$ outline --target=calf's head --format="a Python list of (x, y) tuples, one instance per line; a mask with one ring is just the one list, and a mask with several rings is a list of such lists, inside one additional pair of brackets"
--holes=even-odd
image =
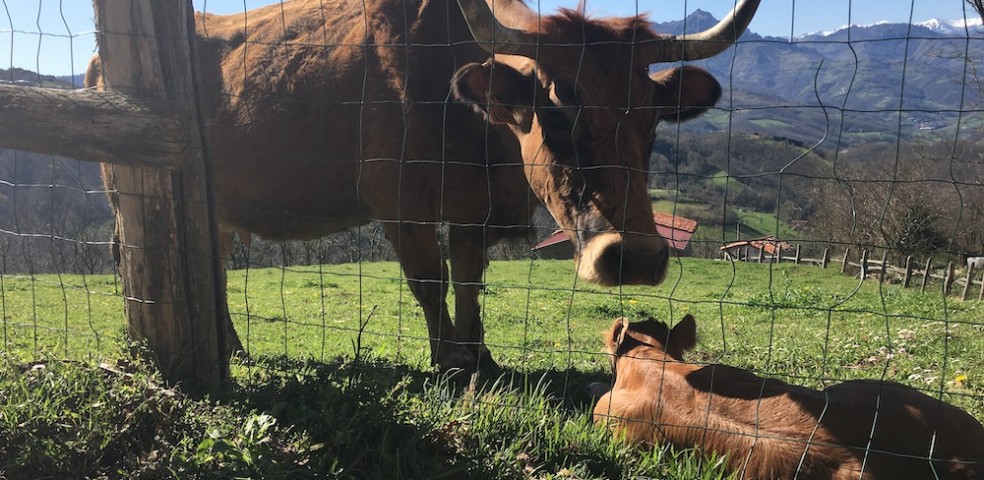
[(484, 1), (459, 0), (475, 39), (495, 55), (483, 63), (471, 63), (458, 69), (451, 84), (456, 98), (474, 103), (492, 124), (507, 126), (518, 140), (529, 185), (575, 245), (579, 276), (601, 285), (658, 284), (664, 279), (669, 257), (669, 244), (656, 232), (647, 186), (649, 162), (656, 124), (661, 120), (682, 121), (698, 116), (716, 103), (721, 94), (720, 84), (702, 68), (684, 66), (650, 74), (649, 64), (710, 57), (726, 49), (746, 29), (759, 1), (745, 0), (720, 24), (709, 31), (683, 37), (661, 36), (651, 30), (644, 16), (594, 20), (572, 11), (541, 18), (520, 2), (492, 0), (497, 10), (494, 16)]
[(696, 346), (696, 322), (692, 315), (688, 314), (671, 329), (664, 323), (653, 319), (632, 323), (624, 318), (617, 318), (604, 336), (606, 351), (611, 355), (616, 365), (616, 374), (618, 359), (625, 356), (635, 358), (644, 357), (650, 360), (683, 361), (683, 354)]
[[(683, 363), (683, 354), (696, 346), (696, 324), (693, 316), (688, 314), (676, 325), (671, 329), (664, 323), (651, 319), (641, 322), (631, 323), (625, 318), (617, 318), (603, 335), (606, 350), (611, 358), (616, 388), (631, 389), (651, 380), (650, 373), (662, 374), (665, 370), (660, 362), (673, 362), (679, 364)], [(614, 387), (607, 383), (595, 382), (588, 385), (588, 394), (598, 401), (596, 412), (602, 412), (601, 417), (607, 418), (609, 405), (602, 398)]]

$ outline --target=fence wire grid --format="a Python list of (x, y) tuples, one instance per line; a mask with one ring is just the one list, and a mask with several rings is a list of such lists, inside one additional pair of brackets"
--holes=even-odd
[[(493, 244), (485, 235), (492, 218), (455, 219), (462, 183), (450, 173), (475, 167), (470, 161), (415, 151), (414, 110), (434, 111), (446, 142), (457, 143), (453, 98), (414, 100), (412, 89), (435, 78), (390, 78), (409, 92), (404, 98), (374, 97), (369, 55), (344, 73), (359, 76), (361, 98), (321, 95), (302, 105), (292, 92), (312, 89), (289, 78), (304, 67), (289, 63), (302, 55), (361, 55), (373, 48), (392, 51), (392, 62), (410, 64), (424, 50), (445, 49), (457, 68), (468, 46), (433, 40), (382, 45), (352, 41), (348, 30), (323, 28), (313, 34), (285, 13), (287, 2), (270, 2), (262, 15), (249, 3), (196, 2), (196, 8), (216, 15), (247, 14), (232, 20), (248, 33), (230, 40), (220, 17), (208, 17), (198, 33), (242, 46), (242, 62), (252, 61), (251, 50), (280, 49), (285, 57), (255, 69), (273, 77), (259, 79), (243, 67), (241, 83), (225, 87), (217, 102), (237, 103), (244, 118), (264, 109), (307, 109), (325, 126), (322, 132), (305, 132), (312, 146), (286, 154), (282, 161), (308, 167), (331, 145), (347, 144), (358, 190), (364, 188), (362, 175), (379, 165), (432, 165), (444, 189), (431, 193), (398, 177), (393, 194), (400, 198), (424, 197), (438, 205), (436, 217), (405, 212), (360, 212), (362, 223), (313, 240), (271, 241), (237, 228), (226, 262), (229, 312), (250, 361), (236, 362), (234, 372), (244, 377), (260, 366), (361, 361), (429, 372), (431, 353), (425, 314), (411, 290), (446, 287), (450, 315), (471, 290), (477, 291), (484, 343), (503, 372), (551, 379), (559, 407), (581, 413), (594, 402), (588, 383), (616, 383), (606, 342), (615, 319), (655, 319), (673, 327), (692, 314), (698, 337), (684, 364), (700, 367), (722, 364), (815, 390), (858, 379), (896, 382), (963, 409), (979, 422), (984, 421), (984, 189), (984, 77), (984, 36), (977, 13), (966, 8), (966, 28), (918, 22), (913, 13), (938, 2), (914, 0), (890, 7), (908, 12), (909, 22), (847, 27), (833, 32), (761, 36), (754, 21), (737, 45), (709, 59), (691, 62), (709, 71), (723, 86), (722, 98), (701, 117), (684, 123), (660, 122), (644, 175), (657, 229), (674, 247), (666, 280), (658, 286), (597, 286), (577, 277), (573, 246), (537, 200), (489, 198), (499, 187), (484, 158), (478, 164), (487, 187), (474, 196), (532, 210), (528, 221), (496, 224), (512, 238)], [(75, 360), (110, 360), (125, 351), (126, 326), (121, 286), (110, 251), (114, 220), (97, 162), (0, 149), (0, 308), (3, 355), (18, 362), (51, 357)], [(10, 51), (0, 84), (76, 89), (96, 34), (78, 25), (72, 1), (35, 1), (26, 17), (23, 3), (2, 2), (7, 15), (0, 14), (0, 52)], [(437, 230), (439, 277), (409, 283), (393, 244), (427, 229)], [(478, 282), (458, 281), (446, 266), (456, 241), (487, 250), (489, 262)], [(372, 112), (392, 111), (403, 128), (366, 138), (330, 138), (342, 115), (361, 132)], [(688, 13), (685, 21), (654, 23), (655, 31), (676, 34), (699, 31), (718, 21), (692, 1), (671, 3), (670, 10)], [(272, 202), (251, 213), (305, 221), (326, 219), (310, 212), (283, 211)], [(250, 189), (275, 189), (286, 199), (297, 186), (275, 184), (288, 177), (262, 179)], [(324, 194), (355, 188), (307, 177), (306, 184)], [(606, 111), (610, 105), (574, 105), (569, 126), (588, 110)], [(374, 156), (380, 144), (396, 144), (399, 156)], [(766, 382), (750, 405), (769, 405)], [(272, 135), (294, 135), (290, 125), (270, 125)], [(488, 126), (473, 141), (487, 143), (498, 127)], [(271, 98), (254, 95), (268, 83), (278, 83)], [(577, 67), (576, 78), (598, 80), (598, 73)], [(495, 163), (498, 168), (523, 169), (518, 159)], [(217, 168), (215, 189), (233, 171)], [(332, 15), (324, 4), (310, 14)], [(402, 17), (391, 26), (408, 28)]]

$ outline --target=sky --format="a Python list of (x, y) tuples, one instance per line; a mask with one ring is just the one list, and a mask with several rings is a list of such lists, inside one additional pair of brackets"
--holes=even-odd
[[(51, 75), (81, 74), (95, 49), (92, 0), (0, 0), (4, 9), (0, 11), (0, 68), (18, 67)], [(762, 0), (759, 11), (749, 28), (758, 34), (794, 38), (810, 33), (835, 30), (848, 24), (862, 25), (885, 21), (905, 23), (911, 21), (920, 22), (933, 18), (955, 20), (964, 18), (964, 0)], [(735, 0), (588, 0), (587, 11), (592, 16), (623, 16), (643, 12), (656, 22), (681, 19), (696, 9), (702, 9), (721, 19), (733, 6)], [(230, 13), (273, 3), (279, 0), (194, 0), (195, 9), (217, 13)], [(526, 0), (532, 8), (546, 14), (560, 7), (574, 7), (578, 0)], [(973, 18), (974, 12), (967, 8), (966, 16)]]

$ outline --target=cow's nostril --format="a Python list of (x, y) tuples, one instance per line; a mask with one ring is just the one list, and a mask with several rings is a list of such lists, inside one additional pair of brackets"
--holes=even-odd
[(632, 284), (657, 285), (665, 278), (669, 255), (669, 248), (665, 240), (657, 235), (630, 234), (625, 236), (613, 232), (598, 235), (585, 245), (578, 260), (578, 270), (581, 277), (592, 282), (608, 286)]

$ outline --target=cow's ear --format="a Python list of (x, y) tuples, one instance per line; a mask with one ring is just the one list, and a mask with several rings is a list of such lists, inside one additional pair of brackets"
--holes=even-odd
[(720, 98), (722, 91), (720, 84), (712, 75), (702, 68), (691, 66), (684, 66), (654, 73), (649, 76), (655, 84), (657, 89), (655, 101), (661, 119), (676, 122), (688, 120), (698, 116), (715, 105)]
[(667, 350), (671, 355), (682, 356), (683, 351), (688, 351), (696, 346), (696, 323), (693, 315), (687, 314), (682, 320), (673, 327), (669, 334), (667, 345)]
[(621, 317), (614, 320), (610, 328), (604, 336), (604, 340), (606, 345), (606, 349), (609, 354), (617, 354), (619, 347), (623, 341), (626, 332), (628, 328), (628, 319)]
[(509, 124), (518, 125), (521, 121), (523, 111), (528, 111), (532, 97), (532, 78), (505, 64), (490, 59), (483, 64), (471, 63), (460, 68), (452, 78), (452, 92), (458, 100), (473, 103), (478, 110), (486, 114), (491, 124)]

